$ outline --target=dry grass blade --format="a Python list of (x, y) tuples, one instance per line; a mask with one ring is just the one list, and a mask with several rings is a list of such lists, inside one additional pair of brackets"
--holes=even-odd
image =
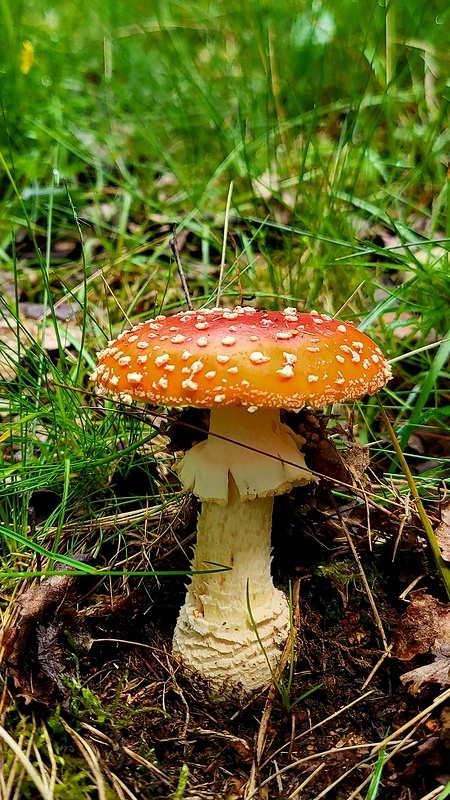
[[(136, 510), (109, 515), (107, 515), (84, 522), (67, 523), (64, 527), (64, 532), (76, 532), (80, 534), (85, 534), (90, 533), (100, 527), (104, 531), (119, 527), (141, 523), (165, 513), (169, 518), (179, 510), (179, 500), (186, 496), (180, 494), (168, 503), (163, 503), (143, 509)], [(45, 528), (47, 536), (51, 536), (57, 531), (56, 527), (49, 528)]]
[(56, 783), (57, 771), (57, 765), (52, 744), (51, 738), (49, 734), (48, 730), (44, 722), (42, 722), (42, 729), (43, 733), (47, 746), (48, 756), (50, 761), (51, 767), (51, 772), (49, 780), (49, 788), (52, 794), (53, 794)]
[(321, 763), (295, 790), (289, 796), (288, 800), (294, 800), (294, 798), (299, 798), (301, 791), (310, 783), (314, 780), (314, 779), (325, 766), (325, 763)]
[(392, 648), (392, 643), (383, 653), (372, 669), (365, 681), (362, 687), (364, 689), (371, 681), (378, 670), (381, 666), (385, 659), (390, 656)]
[[(295, 742), (308, 735), (313, 731), (329, 722), (337, 717), (358, 703), (362, 701), (372, 694), (374, 690), (370, 690), (340, 709), (304, 731), (299, 734), (295, 737)], [(284, 745), (271, 755), (271, 759), (284, 749)], [(268, 760), (261, 765), (261, 768), (265, 767), (269, 762)]]
[[(17, 772), (20, 762), (16, 754), (11, 765), (7, 783), (5, 785), (4, 760), (4, 747), (1, 751), (0, 788), (0, 797), (4, 800), (9, 800), (13, 790), (16, 779)], [(24, 739), (23, 735), (21, 735), (18, 740), (18, 745), (21, 750)], [(18, 780), (17, 784), (20, 789), (21, 780)], [(22, 767), (22, 777), (25, 773), (25, 771)], [(31, 751), (31, 747), (27, 755), (28, 756)]]
[(72, 739), (85, 760), (91, 772), (92, 777), (96, 785), (98, 794), (98, 800), (107, 800), (107, 796), (105, 783), (99, 762), (97, 757), (90, 745), (76, 731), (71, 728), (65, 720), (61, 717), (61, 723)]
[(193, 310), (193, 306), (190, 295), (189, 290), (179, 254), (176, 227), (175, 228), (173, 234), (169, 242), (172, 251), (176, 262), (185, 299), (189, 310)]
[(389, 653), (389, 647), (382, 622), (371, 590), (368, 582), (361, 562), (347, 526), (337, 505), (330, 491), (329, 495), (346, 537), (349, 546), (356, 564), (360, 573), (363, 584), (368, 597), (369, 602), (382, 640), (385, 653)]
[[(256, 787), (257, 777), (267, 737), (267, 733), (271, 714), (274, 701), (278, 691), (277, 686), (272, 683), (268, 695), (259, 727), (255, 753), (250, 776), (244, 792), (244, 799), (253, 796)], [(299, 599), (299, 592), (300, 580), (297, 580), (293, 592), (294, 603), (293, 612), (293, 625), (281, 656), (278, 671), (281, 676), (287, 664), (292, 652), (292, 637), (295, 637), (298, 632), (300, 622)]]
[[(337, 753), (341, 754), (349, 751), (369, 749), (378, 746), (371, 743), (362, 744), (331, 748), (311, 754), (286, 765), (270, 776), (262, 781), (258, 787), (248, 796), (248, 800), (253, 800), (257, 797), (261, 789), (265, 787), (274, 780), (288, 772), (306, 764), (310, 761), (321, 758), (325, 759), (326, 757)], [(368, 757), (372, 759), (373, 753)], [(384, 742), (380, 744), (383, 746)]]
[(312, 726), (296, 736), (296, 741), (297, 741), (328, 722), (334, 719), (358, 703), (362, 701), (372, 694), (374, 690), (370, 690), (365, 693), (337, 711), (331, 715)]
[(139, 800), (133, 792), (121, 781), (119, 777), (110, 771), (108, 771), (112, 786), (117, 794), (119, 800)]
[[(1, 725), (0, 727), (0, 737), (11, 749), (14, 753), (33, 782), (40, 794), (43, 800), (53, 800), (53, 793), (50, 789), (50, 787), (45, 784), (37, 771), (30, 761), (28, 755), (22, 750), (20, 746)], [(106, 800), (106, 798), (99, 798), (99, 800)]]
[(223, 239), (222, 252), (218, 282), (217, 288), (216, 305), (219, 306), (224, 272), (225, 266), (226, 250), (228, 231), (229, 215), (230, 213), (231, 201), (234, 183), (231, 180), (229, 188), (226, 205)]
[[(384, 764), (395, 756), (399, 752), (405, 749), (406, 746), (413, 744), (409, 741), (416, 732), (419, 726), (417, 726), (406, 735), (402, 741), (397, 744), (389, 754), (385, 754), (384, 760)], [(368, 774), (370, 775), (349, 795), (348, 800), (355, 800), (358, 798), (359, 794), (370, 782), (372, 778), (372, 774)], [(356, 765), (353, 769), (357, 769), (360, 765)], [(345, 774), (342, 778), (343, 780), (346, 776)], [(369, 760), (367, 759), (362, 764)]]
[(430, 792), (424, 796), (419, 800), (434, 800), (438, 798), (445, 787), (442, 783), (441, 785), (437, 787)]
[(374, 747), (372, 754), (376, 753), (381, 748), (400, 736), (407, 730), (418, 722), (422, 720), (436, 709), (440, 705), (450, 698), (450, 689), (448, 689), (440, 694), (432, 703), (419, 713), (411, 720), (403, 725), (389, 736), (384, 739)]
[[(322, 758), (337, 752), (341, 753), (347, 750), (372, 748), (368, 757), (344, 773), (317, 796), (314, 800), (319, 800), (324, 797), (358, 767), (371, 765), (374, 757), (381, 748), (395, 745), (393, 751), (389, 754), (390, 758), (405, 747), (410, 747), (412, 743), (408, 741), (414, 734), (421, 723), (440, 705), (450, 699), (450, 688), (440, 695), (425, 709), (390, 735), (374, 745), (366, 744), (337, 748), (330, 748), (329, 750), (315, 753), (287, 765), (277, 772), (278, 776), (313, 759)], [(252, 800), (257, 797), (259, 790), (273, 780), (276, 776), (272, 775), (246, 796), (246, 800)], [(414, 728), (407, 735), (400, 739), (410, 728)], [(310, 731), (305, 731), (301, 736)], [(271, 755), (272, 760), (275, 754)], [(367, 780), (362, 786), (367, 784)], [(265, 766), (267, 763), (260, 766)]]
[[(171, 789), (173, 789), (172, 784), (168, 777), (157, 767), (149, 761), (139, 754), (127, 747), (123, 747), (123, 752), (138, 765), (143, 766), (151, 772), (162, 782)], [(112, 747), (113, 742), (107, 735), (88, 723), (82, 723), (82, 727), (91, 734), (98, 738), (102, 742), (107, 744)]]
[(378, 397), (377, 399), (378, 403), (391, 441), (402, 469), (405, 475), (421, 521), (427, 537), (428, 543), (434, 558), (448, 596), (450, 599), (450, 570), (443, 558), (431, 524), (418, 491), (417, 487), (394, 431), (388, 416), (382, 405)]

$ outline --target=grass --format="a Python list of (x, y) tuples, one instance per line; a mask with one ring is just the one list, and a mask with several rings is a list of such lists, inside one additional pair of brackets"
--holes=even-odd
[[(288, 305), (324, 311), (354, 322), (375, 339), (393, 362), (395, 377), (380, 398), (413, 474), (418, 494), (436, 520), (435, 501), (448, 482), (448, 453), (443, 446), (436, 458), (414, 446), (414, 436), (441, 443), (449, 437), (450, 182), (448, 175), (448, 10), (419, 2), (361, 3), (218, 2), (135, 2), (50, 4), (3, 0), (4, 39), (0, 61), (0, 186), (0, 482), (1, 586), (5, 619), (14, 614), (13, 598), (40, 576), (65, 572), (109, 576), (111, 593), (131, 592), (136, 583), (170, 571), (150, 564), (145, 552), (170, 528), (181, 502), (158, 416), (95, 401), (89, 381), (97, 350), (129, 323), (186, 307), (184, 296), (168, 242), (176, 225), (184, 272), (195, 307), (215, 303), (222, 260), (225, 266), (221, 290), (222, 303), (251, 302), (271, 308)], [(355, 405), (356, 436), (386, 470), (379, 503), (395, 502), (409, 491), (374, 398)], [(81, 552), (106, 559), (94, 565), (73, 558)], [(186, 792), (181, 762), (178, 766), (180, 798)], [(346, 411), (340, 408), (340, 423), (347, 425)], [(226, 215), (229, 235), (222, 241)]]

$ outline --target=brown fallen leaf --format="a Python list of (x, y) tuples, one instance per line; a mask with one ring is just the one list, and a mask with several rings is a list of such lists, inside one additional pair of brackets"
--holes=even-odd
[(440, 739), (444, 746), (448, 749), (450, 748), (450, 707), (445, 706), (442, 710), (439, 720), (439, 733)]
[(408, 689), (411, 694), (418, 694), (424, 685), (432, 683), (436, 683), (442, 686), (446, 686), (450, 685), (450, 644), (443, 648), (432, 648), (432, 653), (436, 656), (435, 661), (430, 664), (422, 666), (404, 673), (401, 677), (401, 681), (405, 684), (410, 683)]
[(439, 747), (439, 736), (430, 736), (421, 743), (417, 747), (404, 770), (396, 772), (396, 780), (403, 783), (417, 775), (420, 776), (423, 772), (424, 767), (431, 767), (440, 768), (444, 767), (444, 762), (442, 753)]
[(75, 680), (76, 674), (74, 662), (70, 657), (66, 641), (63, 635), (63, 622), (38, 625), (36, 629), (37, 659), (39, 666), (53, 689), (57, 689), (64, 706), (66, 701), (71, 697), (68, 691), (67, 680)]
[[(20, 609), (18, 619), (8, 638), (5, 649), (5, 660), (10, 664), (17, 664), (21, 654), (27, 644), (29, 635), (44, 618), (54, 609), (61, 604), (75, 580), (77, 575), (55, 575), (46, 579), (39, 584), (34, 585), (20, 596), (16, 602)], [(67, 570), (68, 566), (60, 564), (56, 568)], [(79, 556), (77, 560), (87, 561), (88, 557)]]
[(441, 521), (435, 531), (436, 539), (441, 550), (442, 558), (446, 561), (450, 561), (450, 500), (441, 505)]
[(340, 455), (345, 465), (355, 480), (361, 482), (370, 465), (370, 454), (369, 447), (360, 444), (352, 443), (348, 443), (347, 449), (342, 453)]
[(330, 437), (330, 432), (328, 428), (329, 416), (315, 413), (306, 408), (298, 412), (286, 412), (286, 424), (306, 440), (302, 447), (308, 467), (317, 472), (338, 481), (352, 483), (352, 475), (343, 458), (341, 452), (337, 450), (335, 443)]
[[(64, 679), (73, 677), (73, 663), (64, 630), (71, 627), (76, 617), (74, 606), (69, 600), (77, 575), (52, 576), (32, 586), (16, 600), (19, 611), (17, 621), (4, 637), (4, 663), (26, 703), (36, 701), (46, 703), (61, 702), (64, 707), (70, 701), (70, 693)], [(86, 563), (92, 561), (92, 557), (87, 554), (73, 557)], [(59, 564), (56, 568), (68, 570), (67, 565)]]
[(411, 670), (402, 675), (401, 679), (404, 684), (410, 683), (409, 690), (412, 694), (417, 694), (424, 684), (437, 683), (443, 686), (450, 685), (450, 605), (442, 603), (426, 593), (424, 589), (411, 593), (411, 603), (407, 610), (400, 619), (396, 630), (393, 636), (393, 653), (399, 660), (409, 660), (420, 654), (424, 654), (429, 651), (436, 657), (432, 663)]
[(400, 618), (392, 638), (393, 648), (393, 654), (400, 660), (410, 660), (419, 654), (425, 654), (430, 650), (436, 640), (447, 627), (450, 641), (450, 608), (425, 592), (424, 588), (410, 593), (410, 604), (405, 612)]

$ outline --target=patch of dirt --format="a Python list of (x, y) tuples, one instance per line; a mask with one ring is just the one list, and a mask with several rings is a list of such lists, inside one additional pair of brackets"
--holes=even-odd
[[(412, 670), (430, 662), (429, 647), (438, 647), (443, 622), (450, 612), (426, 548), (419, 520), (399, 492), (388, 504), (367, 453), (355, 447), (345, 457), (336, 450), (327, 428), (329, 420), (306, 412), (296, 417), (297, 428), (305, 436), (309, 466), (325, 476), (315, 485), (297, 489), (277, 499), (273, 526), (274, 572), (277, 583), (287, 589), (290, 580), (294, 590), (295, 657), (293, 681), (284, 704), (277, 689), (261, 692), (244, 703), (210, 702), (205, 683), (189, 680), (171, 653), (171, 636), (184, 595), (185, 577), (119, 580), (94, 586), (88, 577), (41, 584), (32, 603), (29, 589), (17, 600), (4, 656), (5, 670), (35, 709), (63, 707), (66, 720), (99, 748), (105, 767), (142, 800), (172, 796), (184, 764), (189, 769), (184, 797), (201, 800), (286, 800), (293, 797), (304, 800), (364, 798), (380, 751), (386, 749), (380, 796), (385, 800), (419, 800), (449, 779), (450, 691), (424, 679), (413, 696), (402, 680), (405, 647)], [(146, 522), (146, 561), (159, 569), (187, 569), (195, 521), (195, 505), (187, 503), (181, 512)], [(425, 610), (434, 620), (432, 632), (423, 617), (408, 626), (405, 613), (412, 617), (414, 598), (432, 597)], [(128, 558), (142, 551), (142, 526), (127, 534)], [(407, 636), (421, 638), (423, 646), (408, 646)], [(346, 490), (332, 496), (329, 489), (344, 484)]]

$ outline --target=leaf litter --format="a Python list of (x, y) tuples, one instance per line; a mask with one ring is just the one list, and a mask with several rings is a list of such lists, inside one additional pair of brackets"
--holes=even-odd
[[(424, 575), (431, 592), (440, 589), (428, 560), (422, 529), (413, 509), (405, 509), (405, 497), (383, 481), (383, 460), (370, 461), (370, 449), (354, 443), (349, 424), (305, 411), (287, 420), (306, 438), (306, 456), (310, 467), (322, 476), (316, 486), (293, 490), (288, 496), (277, 498), (274, 522), (274, 571), (279, 583), (297, 582), (299, 617), (295, 640), (295, 673), (289, 696), (294, 699), (322, 685), (288, 711), (277, 692), (255, 697), (247, 707), (210, 706), (204, 684), (188, 681), (171, 655), (171, 633), (183, 598), (185, 577), (158, 580), (118, 579), (87, 592), (82, 581), (71, 576), (29, 584), (5, 618), (3, 664), (15, 685), (15, 694), (31, 707), (55, 711), (60, 704), (71, 726), (81, 724), (74, 710), (74, 694), (89, 689), (104, 711), (109, 729), (100, 731), (98, 709), (85, 707), (81, 726), (96, 741), (104, 768), (113, 774), (112, 744), (119, 729), (128, 757), (120, 777), (139, 798), (167, 797), (168, 785), (175, 786), (183, 762), (190, 770), (184, 797), (209, 800), (255, 797), (349, 798), (373, 773), (378, 749), (387, 742), (386, 769), (382, 779), (384, 799), (395, 800), (406, 791), (411, 800), (418, 800), (444, 777), (450, 739), (450, 694), (443, 693), (430, 702), (430, 692), (445, 679), (447, 606), (439, 600), (411, 600), (416, 619), (404, 624), (398, 598), (419, 575)], [(168, 517), (155, 523), (142, 512), (105, 517), (105, 525), (114, 530), (127, 526), (127, 555), (135, 569), (156, 565), (174, 569), (189, 569), (188, 555), (179, 546), (180, 540), (190, 547), (196, 503), (180, 515), (178, 501)], [(388, 640), (401, 640), (403, 624), (409, 647), (399, 644), (394, 658), (386, 651), (342, 522), (361, 560)], [(431, 672), (404, 682), (418, 685), (417, 693), (404, 692), (399, 666), (401, 652), (420, 659), (430, 652), (436, 657)], [(158, 780), (144, 791), (134, 771), (137, 763), (148, 770), (155, 760), (170, 779), (161, 796)], [(444, 552), (449, 519), (442, 505), (442, 522), (436, 532)], [(95, 536), (99, 520), (86, 525), (86, 543)], [(330, 486), (341, 491), (337, 509), (330, 502)], [(343, 452), (335, 446), (336, 435), (347, 444)], [(172, 449), (188, 447), (188, 435)], [(108, 564), (112, 557), (107, 547), (102, 554)], [(394, 564), (392, 550), (400, 534)], [(150, 760), (137, 754), (152, 752)], [(435, 458), (441, 445), (435, 439)]]
[[(171, 655), (171, 633), (183, 598), (185, 578), (112, 580), (107, 593), (103, 584), (88, 591), (75, 576), (53, 576), (40, 583), (27, 584), (4, 631), (4, 664), (18, 695), (31, 707), (63, 708), (72, 728), (74, 724), (74, 692), (89, 691), (104, 710), (109, 728), (101, 731), (95, 704), (84, 709), (83, 729), (89, 738), (99, 729), (97, 746), (109, 775), (116, 774), (117, 760), (108, 755), (118, 729), (128, 754), (119, 777), (139, 797), (152, 798), (168, 792), (167, 779), (175, 787), (182, 762), (190, 770), (184, 797), (209, 800), (258, 797), (346, 798), (369, 778), (388, 730), (386, 767), (382, 780), (385, 799), (396, 800), (407, 786), (412, 800), (418, 800), (444, 775), (449, 739), (445, 714), (450, 702), (445, 692), (430, 704), (429, 694), (404, 692), (399, 666), (401, 654), (418, 659), (430, 653), (445, 662), (447, 605), (421, 590), (412, 594), (408, 622), (399, 621), (399, 596), (421, 574), (432, 591), (440, 591), (427, 559), (420, 522), (401, 494), (383, 481), (382, 463), (369, 461), (370, 450), (353, 444), (350, 425), (305, 410), (288, 421), (305, 437), (308, 465), (322, 476), (316, 485), (295, 490), (276, 501), (274, 523), (274, 573), (280, 583), (289, 579), (298, 589), (294, 676), (290, 691), (291, 703), (310, 689), (316, 690), (289, 709), (276, 691), (254, 697), (247, 707), (211, 706), (203, 683), (188, 681)], [(179, 547), (180, 539), (189, 542), (195, 519), (192, 507), (180, 515), (179, 501), (165, 518), (156, 513), (154, 521), (135, 511), (120, 523), (127, 525), (127, 556), (138, 570), (155, 563), (169, 569), (188, 569), (188, 556)], [(141, 748), (151, 749), (166, 778), (154, 776), (155, 788), (144, 790), (134, 771)], [(388, 641), (394, 637), (396, 659), (388, 656), (349, 541), (358, 554)], [(440, 683), (441, 668), (437, 677), (412, 679), (429, 690)], [(173, 434), (175, 450), (190, 444), (180, 440), (181, 421)], [(94, 539), (97, 525), (86, 525), (85, 544)], [(330, 501), (330, 486), (342, 490), (334, 506)], [(343, 452), (336, 448), (335, 433), (348, 444)], [(106, 547), (101, 554), (110, 564), (112, 556)], [(142, 546), (142, 523), (144, 519), (146, 546)], [(447, 521), (446, 509), (443, 505), (441, 527)], [(114, 516), (104, 522), (115, 530)], [(393, 548), (401, 531), (394, 563)]]
[[(427, 593), (424, 588), (410, 593), (410, 603), (406, 611), (400, 618), (393, 636), (393, 653), (399, 660), (406, 661), (411, 660), (420, 655), (431, 653), (435, 658), (431, 663), (419, 666), (401, 675), (402, 683), (409, 684), (409, 691), (413, 694), (417, 694), (427, 685), (435, 683), (443, 687), (450, 685), (450, 603), (443, 603)], [(441, 505), (441, 521), (434, 532), (444, 560), (450, 560), (450, 502), (447, 501)]]

